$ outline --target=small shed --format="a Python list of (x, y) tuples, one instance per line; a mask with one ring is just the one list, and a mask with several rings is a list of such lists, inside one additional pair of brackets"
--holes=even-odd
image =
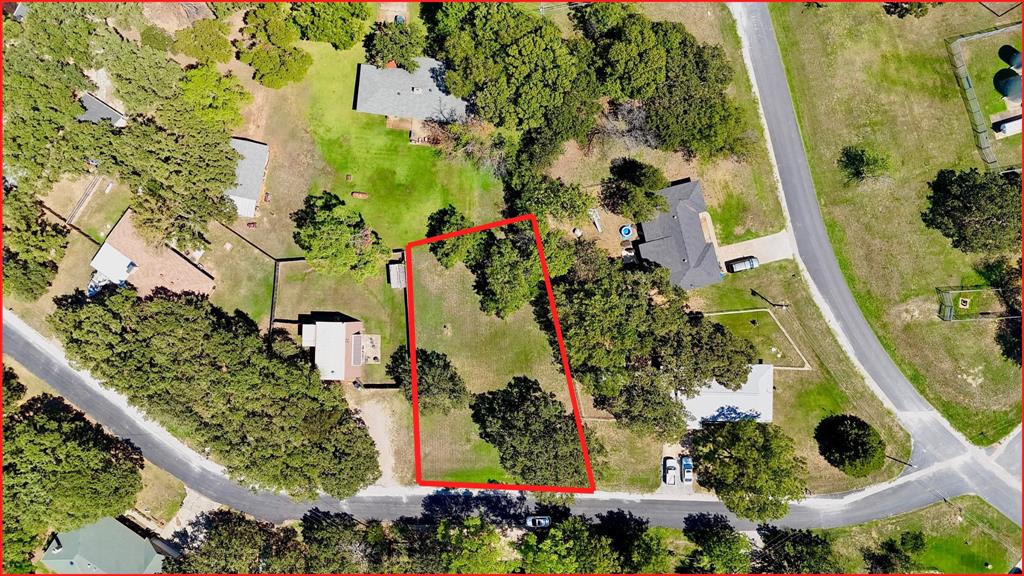
[(394, 289), (405, 289), (407, 285), (407, 278), (406, 267), (404, 263), (390, 263), (388, 266), (388, 279), (390, 286)]
[(255, 216), (256, 208), (263, 190), (267, 166), (269, 159), (269, 148), (267, 144), (241, 138), (232, 138), (230, 142), (231, 147), (238, 152), (241, 157), (236, 166), (236, 185), (225, 193), (236, 204), (238, 216), (250, 218)]

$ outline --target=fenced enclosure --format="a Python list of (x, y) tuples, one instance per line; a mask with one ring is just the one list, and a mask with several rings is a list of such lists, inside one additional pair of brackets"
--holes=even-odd
[(944, 321), (978, 320), (997, 319), (1019, 317), (1017, 313), (1006, 306), (1002, 289), (985, 286), (947, 286), (936, 288), (938, 303), (938, 317)]

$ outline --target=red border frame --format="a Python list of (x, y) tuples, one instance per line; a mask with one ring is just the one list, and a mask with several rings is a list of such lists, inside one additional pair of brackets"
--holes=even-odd
[[(538, 491), (542, 492), (595, 493), (596, 485), (566, 351), (555, 304), (554, 296), (536, 216), (532, 213), (410, 242), (405, 249), (405, 257), (407, 282), (406, 293), (413, 413), (413, 427), (416, 482), (421, 486), (464, 488)], [(560, 486), (441, 481), (424, 479), (422, 472), (415, 334), (412, 248), (456, 237), (487, 230), (529, 220), (532, 226), (562, 363), (588, 478), (588, 486)]]

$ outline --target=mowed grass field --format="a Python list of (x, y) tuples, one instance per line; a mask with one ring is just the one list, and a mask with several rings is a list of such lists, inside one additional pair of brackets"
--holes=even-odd
[[(988, 117), (994, 114), (1007, 111), (1007, 107), (994, 82), (995, 77), (1009, 66), (1000, 58), (999, 51), (1004, 46), (1012, 46), (1019, 51), (1021, 47), (1021, 29), (1019, 25), (996, 34), (981, 38), (962, 41), (961, 44), (966, 60), (968, 72), (984, 114)], [(1019, 165), (1021, 161), (1021, 134), (994, 140), (996, 156), (1002, 165)], [(990, 129), (990, 135), (994, 138), (995, 134)]]
[[(866, 572), (861, 549), (875, 547), (886, 538), (896, 537), (905, 530), (919, 530), (925, 534), (926, 547), (918, 559), (920, 565), (917, 571), (953, 574), (1006, 573), (1019, 561), (1021, 553), (1021, 529), (977, 496), (961, 496), (946, 502), (941, 502), (916, 511), (868, 523), (824, 531), (833, 536), (836, 549), (843, 561), (847, 573)], [(986, 563), (992, 564), (992, 568), (987, 568)]]
[[(778, 320), (807, 358), (812, 368), (808, 371), (775, 370), (774, 421), (794, 440), (798, 454), (806, 460), (809, 472), (808, 485), (812, 493), (835, 493), (859, 488), (896, 477), (903, 466), (889, 459), (881, 470), (866, 478), (851, 478), (827, 463), (820, 455), (813, 436), (815, 427), (826, 416), (837, 414), (854, 414), (873, 425), (881, 434), (887, 445), (886, 454), (905, 461), (910, 455), (910, 437), (869, 388), (840, 346), (809, 293), (795, 262), (787, 260), (764, 265), (754, 270), (727, 275), (723, 283), (691, 291), (692, 306), (705, 310), (741, 310), (766, 306), (765, 301), (751, 294), (752, 288), (775, 302), (787, 302), (789, 308), (773, 310)], [(712, 316), (711, 320), (718, 321), (729, 316)]]
[[(598, 141), (588, 154), (575, 143), (567, 143), (565, 153), (548, 173), (585, 187), (596, 186), (608, 176), (611, 160), (628, 155), (658, 166), (670, 180), (689, 178), (701, 180), (718, 239), (722, 245), (766, 235), (783, 229), (784, 221), (755, 96), (743, 61), (740, 42), (733, 19), (724, 4), (660, 3), (641, 3), (637, 7), (652, 20), (681, 22), (699, 42), (721, 45), (734, 71), (733, 82), (728, 91), (740, 109), (749, 131), (750, 151), (742, 158), (727, 158), (710, 161), (689, 161), (683, 156), (641, 146), (631, 146), (619, 140)], [(573, 33), (565, 10), (548, 10), (543, 13), (554, 20), (567, 35)]]
[[(527, 305), (504, 320), (481, 311), (478, 296), (473, 289), (473, 274), (461, 264), (449, 269), (443, 268), (425, 246), (414, 248), (412, 257), (415, 306), (415, 332), (417, 348), (441, 352), (447, 355), (466, 382), (471, 394), (504, 388), (514, 377), (525, 376), (539, 381), (543, 389), (554, 394), (566, 407), (567, 413), (572, 409), (565, 377), (558, 366), (547, 336), (535, 321), (532, 307)], [(421, 439), (424, 479), (471, 482), (512, 482), (500, 466), (497, 450), (479, 438), (479, 432), (468, 407), (445, 414), (427, 413), (421, 417)]]
[(230, 312), (240, 310), (246, 314), (264, 330), (268, 328), (273, 289), (274, 261), (218, 223), (212, 223), (208, 237), (210, 244), (201, 258), (199, 263), (214, 276), (216, 281), (215, 288), (210, 295), (211, 302)]
[[(969, 124), (946, 54), (943, 38), (1021, 19), (1019, 7), (999, 20), (979, 4), (946, 4), (920, 19), (887, 17), (877, 4), (835, 4), (819, 10), (805, 10), (802, 4), (773, 4), (770, 8), (785, 63), (815, 184), (830, 237), (847, 280), (864, 314), (895, 361), (926, 398), (976, 444), (989, 444), (1002, 438), (1020, 422), (1021, 367), (1003, 357), (994, 340), (996, 325), (992, 322), (943, 323), (937, 319), (934, 292), (936, 286), (983, 283), (975, 269), (979, 260), (954, 249), (943, 235), (924, 226), (920, 214), (927, 206), (928, 185), (939, 169), (981, 166)], [(865, 141), (892, 156), (892, 168), (888, 177), (850, 185), (835, 164), (841, 147)]]
[(778, 367), (792, 367), (799, 368), (804, 366), (804, 362), (794, 345), (786, 336), (779, 324), (767, 310), (753, 310), (737, 313), (707, 313), (708, 317), (713, 321), (723, 325), (732, 332), (750, 341), (755, 347), (757, 354), (756, 362), (774, 365)]

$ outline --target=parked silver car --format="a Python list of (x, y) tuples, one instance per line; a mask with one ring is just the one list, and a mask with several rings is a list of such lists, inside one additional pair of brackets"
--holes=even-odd
[(678, 483), (679, 473), (679, 467), (675, 457), (668, 456), (663, 459), (663, 483), (667, 485), (675, 485)]

